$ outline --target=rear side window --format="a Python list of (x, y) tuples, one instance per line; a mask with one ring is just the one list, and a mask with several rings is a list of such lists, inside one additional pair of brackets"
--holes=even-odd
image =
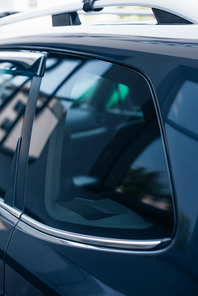
[(47, 67), (41, 86), (33, 128), (29, 156), (26, 203), (25, 210), (27, 214), (43, 223), (60, 229), (88, 235), (121, 238), (142, 239), (167, 237), (171, 235), (173, 228), (173, 210), (171, 193), (164, 151), (158, 123), (150, 89), (144, 77), (135, 71), (103, 61), (67, 56), (56, 56), (51, 55), (48, 60)]

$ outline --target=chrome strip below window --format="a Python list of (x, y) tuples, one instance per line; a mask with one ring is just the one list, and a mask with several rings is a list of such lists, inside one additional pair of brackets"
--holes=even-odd
[(1, 207), (8, 212), (17, 218), (21, 218), (20, 217), (22, 213), (23, 212), (13, 207), (8, 205), (9, 204), (4, 203), (4, 201), (1, 197), (0, 199), (0, 207)]
[(103, 247), (115, 248), (131, 250), (151, 250), (155, 248), (160, 246), (162, 244), (166, 244), (171, 242), (170, 238), (147, 240), (139, 240), (119, 239), (100, 237), (98, 237), (86, 235), (74, 233), (69, 232), (47, 226), (31, 218), (25, 214), (22, 214), (21, 219), (23, 222), (36, 229), (37, 230), (49, 235), (75, 242), (91, 245)]

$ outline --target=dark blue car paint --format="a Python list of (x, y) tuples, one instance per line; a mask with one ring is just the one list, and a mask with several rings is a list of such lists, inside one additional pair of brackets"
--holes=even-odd
[[(195, 296), (197, 293), (197, 279), (189, 271), (184, 264), (178, 263), (179, 256), (174, 256), (178, 248), (175, 244), (162, 251), (142, 252), (127, 251), (88, 246), (66, 241), (43, 234), (20, 222), (17, 227), (12, 238), (6, 259), (6, 270), (12, 268), (12, 273), (21, 275), (31, 285), (47, 295), (56, 295), (56, 293), (63, 295), (139, 295), (145, 294), (145, 287), (148, 294), (157, 295), (184, 295), (188, 293)], [(9, 287), (10, 294), (6, 294), (11, 296), (12, 277), (7, 277), (6, 285), (6, 289)], [(18, 255), (21, 251), (21, 256)]]
[(1, 232), (0, 249), (0, 291), (0, 295), (3, 295), (4, 285), (4, 272), (5, 268), (4, 265), (5, 253), (6, 251), (13, 232), (14, 228), (18, 221), (18, 219), (2, 208), (0, 208), (0, 228)]

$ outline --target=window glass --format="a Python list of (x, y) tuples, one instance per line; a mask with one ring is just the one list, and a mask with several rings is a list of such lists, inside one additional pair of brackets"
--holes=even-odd
[[(48, 63), (54, 65), (47, 70), (42, 82), (33, 128), (29, 157), (26, 204), (25, 210), (28, 215), (48, 225), (62, 229), (88, 235), (136, 239), (159, 238), (171, 235), (173, 227), (173, 212), (171, 194), (164, 152), (157, 119), (149, 87), (143, 77), (135, 71), (109, 63), (92, 59), (50, 55)], [(56, 91), (49, 92), (49, 88), (45, 90), (48, 81), (49, 73), (53, 78), (53, 69), (56, 81)], [(56, 69), (60, 64), (66, 66), (60, 72)], [(67, 62), (73, 67), (68, 72)]]
[(75, 70), (79, 63), (79, 61), (75, 60), (74, 61), (65, 59), (64, 60), (60, 60), (56, 59), (57, 60), (52, 59), (52, 61), (48, 60), (47, 64), (46, 79), (44, 79), (40, 90), (46, 95), (51, 95), (55, 92), (62, 82), (69, 77), (70, 73), (71, 73)]
[[(1, 162), (0, 171), (0, 197), (4, 198), (7, 187), (7, 184), (11, 166), (18, 138), (20, 137), (22, 124), (22, 118), (24, 114), (30, 86), (30, 78), (25, 76), (20, 75), (15, 75), (7, 74), (0, 72), (0, 164)], [(1, 63), (0, 66), (1, 70), (5, 68), (7, 63)]]
[(116, 190), (119, 192), (126, 194), (136, 199), (153, 207), (156, 208), (169, 211), (172, 211), (172, 202), (170, 193), (168, 175), (167, 175), (165, 159), (163, 155), (163, 150), (162, 143), (160, 137), (158, 137), (150, 142), (143, 150), (135, 159), (131, 164), (125, 174)]

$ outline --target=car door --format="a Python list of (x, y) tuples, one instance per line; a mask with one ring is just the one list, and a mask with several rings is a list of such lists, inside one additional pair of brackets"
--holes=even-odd
[[(5, 295), (70, 295), (181, 295), (190, 291), (191, 295), (196, 295), (197, 282), (178, 266), (171, 249), (172, 239), (175, 227), (175, 214), (172, 190), (162, 127), (158, 120), (153, 94), (146, 78), (135, 70), (100, 60), (76, 55), (50, 53), (47, 61), (45, 74), (42, 81), (35, 110), (30, 147), (21, 147), (19, 160), (15, 202), (16, 207), (24, 210), (15, 228), (7, 250), (5, 262)], [(23, 158), (23, 151), (27, 153), (29, 149), (28, 163)], [(21, 186), (26, 180), (26, 190)], [(23, 174), (27, 164), (27, 176)]]
[[(1, 232), (0, 245), (0, 293), (2, 296), (4, 292), (5, 276), (5, 268), (4, 263), (6, 251), (14, 229), (19, 220), (22, 210), (15, 206), (16, 181), (19, 155), (22, 140), (21, 131), (25, 109), (28, 97), (37, 86), (38, 82), (40, 78), (44, 54), (15, 51), (0, 51), (0, 160), (1, 164), (0, 175), (0, 228)], [(39, 71), (38, 66), (41, 66)]]

